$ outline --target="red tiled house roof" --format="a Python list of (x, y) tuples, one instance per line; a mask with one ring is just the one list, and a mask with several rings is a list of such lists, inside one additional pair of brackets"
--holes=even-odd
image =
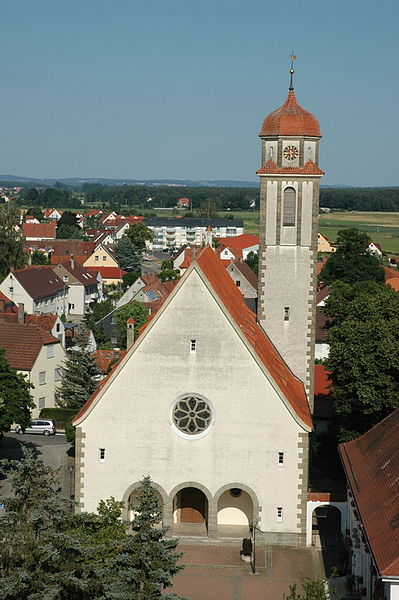
[(112, 364), (114, 364), (121, 358), (126, 354), (126, 351), (117, 350), (111, 349), (113, 350), (98, 350), (91, 355), (95, 362), (101, 373), (105, 375), (109, 373)]
[(247, 234), (242, 234), (237, 236), (232, 237), (218, 238), (218, 243), (223, 245), (229, 248), (235, 248), (233, 249), (243, 250), (252, 246), (259, 245), (259, 236), (255, 235)]
[(91, 273), (95, 273), (100, 272), (102, 279), (119, 279), (123, 277), (127, 272), (117, 267), (104, 267), (100, 266), (98, 267), (86, 267), (85, 269)]
[(360, 437), (352, 441), (339, 445), (339, 452), (368, 543), (380, 575), (399, 577), (399, 413), (399, 407), (382, 421)]
[(261, 130), (259, 134), (260, 137), (267, 136), (288, 135), (286, 136), (297, 135), (315, 137), (321, 137), (320, 127), (317, 119), (309, 112), (303, 109), (297, 101), (294, 91), (290, 89), (285, 103), (266, 117), (263, 122)]
[(23, 223), (22, 228), (23, 235), (25, 238), (54, 239), (56, 235), (57, 224), (55, 221), (50, 223)]
[[(228, 274), (222, 263), (215, 255), (212, 249), (208, 246), (199, 254), (192, 264), (192, 268), (198, 266), (221, 302), (256, 354), (258, 358), (268, 371), (296, 415), (307, 427), (312, 428), (312, 422), (309, 408), (303, 384), (290, 370), (260, 326), (256, 321), (256, 316), (246, 305), (241, 293)], [(76, 416), (74, 422), (78, 421), (87, 411), (105, 385), (109, 380), (110, 375), (101, 382), (99, 387)], [(190, 272), (190, 270), (177, 282), (176, 287), (183, 285)], [(152, 316), (140, 330), (140, 332), (144, 331), (156, 318)], [(135, 343), (127, 354), (135, 349)]]
[(276, 163), (271, 159), (269, 159), (262, 168), (257, 171), (257, 174), (265, 174), (286, 175), (290, 174), (295, 175), (323, 175), (324, 173), (313, 161), (309, 160), (306, 163), (303, 167), (278, 167)]
[(41, 328), (48, 332), (52, 330), (58, 317), (57, 315), (51, 314), (39, 314), (31, 315), (27, 314), (25, 317), (25, 325), (31, 325), (36, 326)]
[(9, 364), (13, 369), (27, 371), (31, 370), (42, 347), (49, 344), (58, 343), (60, 341), (39, 327), (26, 325), (15, 323), (0, 323), (0, 347), (4, 348), (6, 357)]

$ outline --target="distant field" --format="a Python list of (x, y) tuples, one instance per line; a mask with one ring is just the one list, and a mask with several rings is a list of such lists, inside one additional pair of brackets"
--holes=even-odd
[(335, 241), (339, 230), (346, 227), (355, 227), (360, 230), (366, 232), (373, 241), (380, 244), (383, 250), (386, 252), (399, 255), (399, 212), (346, 212), (338, 213), (320, 214), (319, 225), (319, 231), (330, 239), (330, 241)]

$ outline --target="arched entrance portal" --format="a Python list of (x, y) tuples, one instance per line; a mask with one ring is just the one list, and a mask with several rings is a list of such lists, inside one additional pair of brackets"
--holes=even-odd
[(231, 536), (248, 536), (254, 513), (254, 508), (251, 496), (241, 488), (237, 487), (231, 487), (223, 492), (218, 499), (217, 512), (218, 535), (222, 537)]
[(200, 489), (193, 487), (186, 487), (179, 490), (175, 495), (173, 501), (173, 533), (177, 535), (206, 535), (208, 526), (208, 501), (206, 495)]
[(323, 547), (336, 547), (339, 543), (341, 532), (341, 513), (339, 509), (330, 505), (323, 505), (314, 509), (312, 517), (312, 545)]

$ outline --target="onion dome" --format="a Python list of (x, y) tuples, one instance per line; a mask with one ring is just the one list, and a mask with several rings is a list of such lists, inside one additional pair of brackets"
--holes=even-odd
[(278, 136), (276, 135), (321, 137), (319, 122), (312, 114), (302, 108), (298, 103), (293, 89), (290, 89), (285, 103), (266, 117), (263, 123), (259, 136)]

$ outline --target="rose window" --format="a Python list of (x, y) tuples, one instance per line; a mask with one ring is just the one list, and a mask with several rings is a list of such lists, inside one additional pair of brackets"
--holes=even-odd
[(173, 411), (173, 419), (174, 423), (179, 430), (187, 434), (194, 435), (206, 430), (210, 424), (212, 415), (210, 407), (204, 399), (197, 397), (193, 395), (189, 395), (179, 400), (176, 404)]

